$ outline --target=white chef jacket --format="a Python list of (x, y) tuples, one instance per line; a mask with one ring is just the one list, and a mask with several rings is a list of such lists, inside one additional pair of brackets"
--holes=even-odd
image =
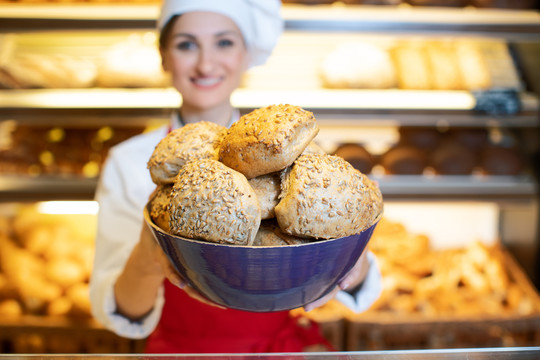
[[(90, 283), (90, 296), (93, 316), (107, 328), (121, 336), (138, 339), (147, 337), (155, 328), (160, 318), (164, 300), (163, 287), (159, 290), (156, 302), (151, 312), (140, 321), (133, 322), (117, 313), (114, 292), (114, 285), (134, 247), (138, 241), (143, 224), (143, 209), (156, 186), (152, 181), (147, 167), (147, 163), (158, 143), (168, 133), (168, 126), (164, 126), (154, 131), (138, 135), (112, 148), (102, 171), (95, 197), (99, 204), (98, 224), (94, 265)], [(381, 276), (374, 256), (368, 252), (370, 268), (367, 276), (359, 291), (353, 295), (341, 290), (335, 298), (357, 312), (367, 309), (379, 296), (381, 291)], [(173, 116), (171, 128), (180, 127), (180, 121)]]

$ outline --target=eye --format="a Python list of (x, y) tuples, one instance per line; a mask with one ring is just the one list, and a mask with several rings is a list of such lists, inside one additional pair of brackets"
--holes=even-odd
[(179, 50), (186, 51), (190, 50), (195, 49), (197, 45), (196, 44), (194, 41), (184, 40), (186, 41), (181, 41), (176, 44), (175, 47)]
[(234, 42), (230, 39), (219, 39), (217, 45), (221, 48), (225, 48), (234, 46)]

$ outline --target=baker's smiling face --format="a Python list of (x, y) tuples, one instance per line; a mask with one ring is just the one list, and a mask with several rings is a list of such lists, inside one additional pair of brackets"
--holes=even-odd
[(248, 68), (249, 57), (241, 31), (229, 17), (217, 13), (199, 11), (184, 13), (176, 19), (164, 48), (161, 49), (164, 69), (172, 74), (173, 86), (182, 94), (183, 106), (204, 110), (224, 104), (229, 102), (230, 95), (240, 84), (243, 73)]

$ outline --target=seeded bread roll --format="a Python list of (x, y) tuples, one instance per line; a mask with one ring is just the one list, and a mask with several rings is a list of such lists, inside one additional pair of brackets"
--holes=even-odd
[(279, 172), (263, 175), (250, 179), (249, 182), (255, 193), (258, 199), (261, 212), (261, 219), (268, 219), (275, 217), (274, 207), (278, 204), (279, 200), (278, 198), (281, 191), (280, 183), (281, 183)]
[(276, 217), (281, 229), (288, 234), (301, 237), (326, 239), (344, 237), (359, 233), (372, 225), (382, 211), (382, 196), (377, 186), (365, 175), (355, 169), (341, 157), (329, 155), (306, 154), (299, 157), (294, 163), (292, 167), (282, 173), (282, 198), (275, 209)]
[(443, 41), (428, 43), (426, 49), (427, 59), (428, 65), (431, 70), (433, 90), (460, 90), (464, 89), (460, 71), (455, 51), (451, 44)]
[(172, 183), (179, 169), (186, 163), (191, 160), (198, 159), (218, 159), (218, 154), (219, 144), (227, 129), (220, 125), (210, 122), (203, 121), (195, 123), (190, 123), (178, 129), (173, 130), (164, 138), (159, 142), (148, 162), (148, 167), (153, 182), (157, 184), (163, 184)]
[(305, 149), (303, 153), (301, 154), (306, 154), (310, 153), (315, 154), (327, 154), (325, 150), (314, 141), (311, 141)]
[(219, 243), (241, 245), (252, 245), (261, 220), (261, 213), (256, 195), (244, 175), (215, 160), (209, 159), (200, 159), (189, 162), (181, 168), (175, 180), (171, 193), (171, 203), (169, 209), (171, 233), (179, 236)]
[(150, 202), (150, 216), (156, 225), (166, 232), (170, 232), (169, 217), (169, 212), (168, 208), (171, 200), (171, 196), (172, 184), (167, 184), (163, 185), (159, 185), (154, 196)]
[(261, 227), (259, 229), (257, 233), (254, 241), (253, 246), (285, 246), (289, 244), (283, 240), (283, 239), (276, 235), (273, 228), (265, 226), (261, 223)]
[(293, 163), (296, 158), (300, 155), (317, 134), (319, 130), (315, 118), (312, 113), (297, 106), (289, 105), (272, 105), (264, 108), (257, 109), (243, 116), (230, 127), (222, 142), (219, 152), (219, 159), (226, 165), (242, 173), (249, 179), (258, 176), (282, 170)]
[(262, 221), (259, 229), (256, 236), (253, 246), (275, 246), (298, 245), (309, 242), (307, 240), (302, 238), (296, 237), (283, 233), (275, 219), (270, 219)]

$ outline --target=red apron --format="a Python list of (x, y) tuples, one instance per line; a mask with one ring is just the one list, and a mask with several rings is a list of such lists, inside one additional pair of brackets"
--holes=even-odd
[(293, 318), (288, 311), (261, 313), (243, 311), (232, 309), (222, 309), (207, 305), (189, 297), (186, 293), (165, 280), (165, 302), (160, 321), (156, 329), (149, 337), (146, 346), (146, 353), (251, 353), (274, 352), (304, 352), (308, 346), (321, 345), (327, 350), (333, 350), (328, 341), (321, 336), (320, 330), (317, 324), (306, 319)]

